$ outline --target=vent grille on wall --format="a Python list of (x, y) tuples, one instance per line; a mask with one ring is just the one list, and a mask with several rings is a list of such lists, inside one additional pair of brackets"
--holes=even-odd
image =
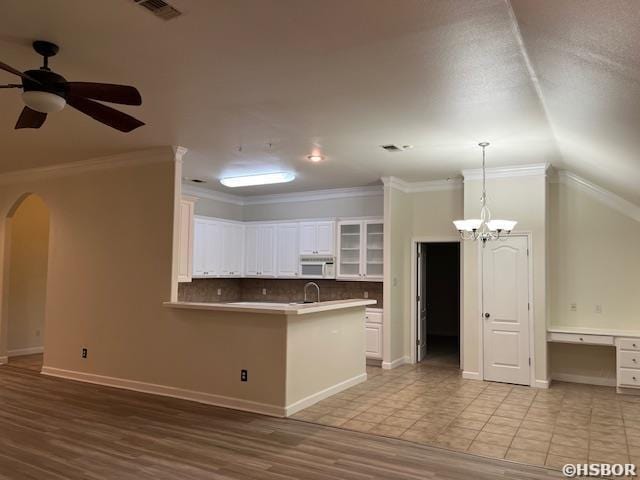
[(169, 20), (177, 17), (181, 15), (182, 13), (170, 4), (163, 0), (132, 0), (137, 4), (143, 7), (158, 17), (164, 20)]

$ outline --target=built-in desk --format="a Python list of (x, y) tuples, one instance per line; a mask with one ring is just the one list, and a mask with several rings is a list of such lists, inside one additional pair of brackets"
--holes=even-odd
[(618, 393), (640, 394), (640, 331), (601, 329), (577, 327), (556, 327), (547, 328), (547, 342), (553, 342), (592, 345), (603, 345), (616, 346), (616, 384)]

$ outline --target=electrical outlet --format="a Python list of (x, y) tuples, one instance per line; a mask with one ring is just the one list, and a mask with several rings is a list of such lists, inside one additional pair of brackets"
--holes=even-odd
[(600, 314), (604, 313), (603, 312), (602, 305), (595, 305), (595, 313)]
[(369, 297), (368, 291), (364, 291), (364, 299), (368, 299)]
[(220, 296), (221, 296), (222, 292), (222, 290), (223, 289), (219, 288), (217, 290), (217, 295)]
[(571, 303), (570, 306), (569, 310), (573, 312), (576, 312), (577, 310), (577, 304), (575, 303)]
[(81, 358), (86, 359), (88, 355), (88, 349), (84, 347), (83, 347), (81, 351)]
[(266, 295), (267, 294), (267, 290), (268, 289), (264, 288), (262, 290), (262, 295)]
[(248, 370), (244, 369), (242, 369), (241, 372), (241, 382), (247, 382), (248, 380)]

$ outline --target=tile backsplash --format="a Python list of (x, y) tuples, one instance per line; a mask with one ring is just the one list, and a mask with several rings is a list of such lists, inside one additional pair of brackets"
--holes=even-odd
[[(241, 279), (195, 279), (190, 283), (179, 283), (179, 301), (202, 302), (262, 301), (273, 302), (285, 302), (302, 301), (304, 286), (309, 280), (299, 279), (263, 279), (245, 278)], [(356, 282), (329, 280), (314, 280), (320, 287), (320, 301), (338, 300), (356, 298), (364, 298), (367, 291), (368, 298), (379, 302), (374, 306), (382, 309), (383, 295), (383, 282)], [(315, 300), (316, 291), (313, 287), (308, 290), (309, 299)]]

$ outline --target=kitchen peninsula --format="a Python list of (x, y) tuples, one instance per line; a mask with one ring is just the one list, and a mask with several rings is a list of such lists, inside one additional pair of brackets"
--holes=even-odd
[(232, 302), (228, 303), (166, 302), (165, 307), (192, 311), (189, 316), (180, 315), (180, 321), (189, 323), (211, 339), (211, 349), (206, 353), (210, 363), (209, 373), (215, 395), (206, 396), (203, 401), (224, 406), (278, 416), (288, 416), (325, 398), (366, 380), (365, 339), (365, 307), (376, 304), (375, 300), (353, 299), (308, 303)]

